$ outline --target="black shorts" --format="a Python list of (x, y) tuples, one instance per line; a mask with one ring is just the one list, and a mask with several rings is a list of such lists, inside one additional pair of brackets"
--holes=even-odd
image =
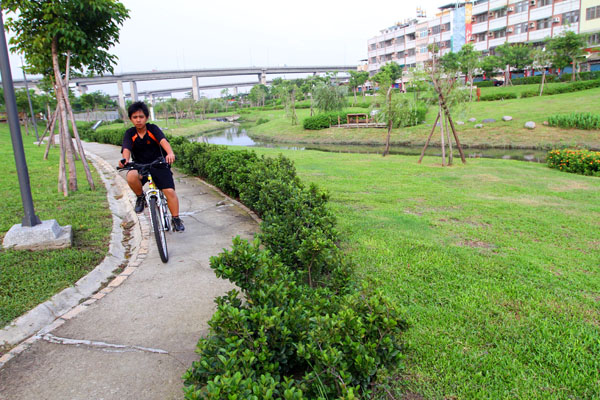
[[(170, 168), (164, 167), (151, 167), (150, 170), (150, 174), (152, 175), (153, 181), (158, 189), (174, 189), (175, 187), (172, 173)], [(144, 177), (142, 180), (142, 185), (148, 182), (148, 178)]]

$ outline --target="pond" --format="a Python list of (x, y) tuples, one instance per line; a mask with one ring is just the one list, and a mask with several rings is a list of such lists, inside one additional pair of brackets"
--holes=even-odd
[[(384, 149), (384, 143), (378, 146), (370, 145), (346, 145), (324, 144), (306, 144), (263, 142), (255, 141), (249, 136), (246, 128), (235, 123), (222, 130), (212, 132), (206, 135), (191, 139), (192, 141), (203, 142), (211, 144), (275, 148), (298, 150), (312, 150), (332, 152), (355, 153), (366, 153), (381, 154)], [(465, 158), (485, 158), (510, 159), (541, 163), (545, 162), (547, 151), (543, 150), (517, 149), (506, 149), (490, 148), (486, 149), (472, 148), (464, 148)], [(422, 146), (401, 146), (393, 145), (390, 150), (390, 154), (407, 155), (421, 155)], [(426, 156), (436, 156), (441, 157), (441, 148), (429, 147), (426, 152)], [(454, 149), (455, 158), (459, 158), (458, 150)]]

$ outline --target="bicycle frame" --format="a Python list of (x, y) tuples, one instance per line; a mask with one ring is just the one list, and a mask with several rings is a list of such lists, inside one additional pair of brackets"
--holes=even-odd
[[(155, 197), (157, 202), (159, 205), (160, 216), (163, 222), (164, 230), (169, 232), (170, 228), (170, 220), (168, 212), (167, 202), (165, 197), (161, 190), (158, 189), (154, 183), (150, 173), (148, 176), (148, 189), (144, 193), (147, 204), (151, 204), (150, 201), (152, 197)], [(151, 225), (152, 223), (152, 219), (150, 219)]]

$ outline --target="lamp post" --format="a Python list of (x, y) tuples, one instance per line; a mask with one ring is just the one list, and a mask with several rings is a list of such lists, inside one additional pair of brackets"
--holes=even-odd
[(27, 165), (26, 162), (19, 122), (13, 83), (11, 72), (1, 8), (0, 10), (0, 71), (2, 78), (6, 108), (17, 171), (19, 182), (22, 201), (25, 214), (22, 220), (22, 226), (32, 227), (41, 223), (40, 219), (36, 216), (33, 203)]

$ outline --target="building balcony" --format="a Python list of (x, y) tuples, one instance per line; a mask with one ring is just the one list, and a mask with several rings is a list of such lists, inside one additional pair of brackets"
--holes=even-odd
[(489, 31), (492, 31), (499, 30), (506, 27), (507, 23), (506, 18), (502, 18), (494, 19), (490, 21), (489, 22)]
[(506, 42), (507, 38), (505, 37), (501, 37), (493, 39), (491, 37), (488, 43), (489, 48), (493, 48), (498, 46), (501, 45)]
[(508, 42), (513, 43), (522, 42), (526, 42), (527, 40), (527, 34), (525, 31), (524, 33), (516, 34), (512, 34), (508, 36)]
[(472, 33), (474, 34), (481, 33), (487, 31), (487, 21), (483, 21), (485, 22), (477, 23), (472, 25)]
[(477, 42), (474, 44), (475, 50), (480, 51), (486, 50), (488, 48), (487, 45), (487, 41), (479, 41), (481, 42)]
[(547, 29), (534, 30), (529, 32), (529, 41), (535, 41), (542, 40), (548, 37), (550, 37), (551, 33), (551, 28), (545, 28)]
[[(580, 4), (579, 0), (569, 0), (565, 1), (557, 2), (554, 7), (554, 14), (556, 15), (572, 11), (578, 10), (579, 8), (579, 4)], [(585, 15), (585, 9), (584, 11), (584, 17)]]
[(487, 12), (488, 8), (488, 3), (486, 2), (478, 4), (474, 6), (473, 7), (473, 15), (481, 14), (482, 13)]
[(520, 12), (522, 13), (510, 14), (509, 16), (508, 23), (509, 25), (513, 25), (521, 23), (524, 23), (528, 21), (528, 12)]
[(530, 10), (529, 19), (532, 21), (548, 18), (552, 16), (552, 5), (542, 7), (533, 9)]

